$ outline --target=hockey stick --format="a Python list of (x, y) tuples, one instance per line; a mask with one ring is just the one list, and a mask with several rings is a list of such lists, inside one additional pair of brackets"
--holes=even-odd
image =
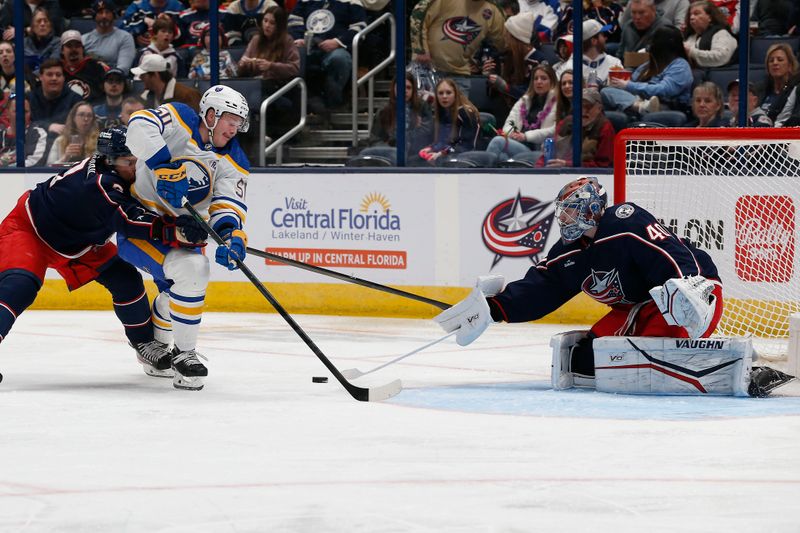
[(434, 306), (442, 310), (449, 309), (451, 305), (443, 302), (370, 281), (359, 278), (285, 257), (275, 254), (250, 247), (247, 247), (247, 253), (252, 255), (271, 260), (337, 279), (414, 300)]
[[(396, 380), (383, 386), (371, 388), (363, 388), (351, 384), (332, 363), (261, 282), (240, 259), (235, 259), (235, 263), (256, 288), (269, 302), (327, 368), (353, 398), (359, 401), (381, 401), (389, 398), (399, 393), (402, 389), (401, 380)], [(219, 235), (203, 218), (184, 197), (183, 206), (219, 246), (228, 247), (227, 243)]]
[(410, 352), (371, 369), (363, 372), (355, 368), (342, 370), (342, 374), (349, 379), (355, 379), (382, 369), (396, 363), (429, 347), (439, 343), (459, 332), (456, 330), (440, 338), (429, 343)]

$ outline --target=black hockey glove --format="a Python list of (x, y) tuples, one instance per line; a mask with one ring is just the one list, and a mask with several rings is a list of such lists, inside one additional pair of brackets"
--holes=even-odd
[(176, 218), (170, 215), (164, 215), (160, 218), (154, 219), (151, 225), (151, 239), (159, 241), (171, 247), (202, 247), (206, 245), (205, 241), (208, 236), (207, 232), (189, 215), (181, 215)]

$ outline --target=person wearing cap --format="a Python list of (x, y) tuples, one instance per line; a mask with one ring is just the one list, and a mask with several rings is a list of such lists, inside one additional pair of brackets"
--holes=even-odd
[(65, 78), (68, 86), (85, 100), (91, 102), (101, 99), (103, 95), (103, 83), (105, 68), (95, 59), (85, 55), (81, 34), (76, 30), (67, 30), (61, 36), (61, 52)]
[[(582, 90), (582, 137), (580, 167), (613, 167), (613, 160), (614, 152), (613, 148), (615, 132), (612, 123), (604, 116), (602, 99), (598, 90), (594, 88), (588, 88)], [(573, 165), (572, 117), (568, 116), (557, 123), (554, 136), (554, 157), (546, 161), (544, 154), (537, 162), (537, 166), (558, 167), (567, 167)]]
[(533, 15), (535, 21), (534, 30), (538, 35), (540, 40), (547, 42), (552, 40), (553, 33), (558, 23), (558, 17), (550, 2), (539, 0), (518, 0), (519, 9), (519, 13), (529, 13)]
[(505, 17), (503, 13), (493, 2), (486, 0), (422, 0), (414, 7), (409, 21), (412, 53), (415, 61), (425, 64), (431, 64), (445, 76), (456, 77), (470, 76), (472, 74), (473, 58), (487, 39), (499, 51), (505, 51), (505, 43), (503, 34)]
[(39, 66), (45, 59), (52, 58), (59, 59), (61, 51), (60, 41), (54, 32), (52, 19), (46, 8), (38, 7), (34, 11), (30, 30), (24, 41), (24, 54), (26, 67), (34, 71), (38, 70)]
[(101, 104), (94, 105), (94, 110), (101, 130), (120, 124), (120, 115), (123, 100), (127, 92), (127, 80), (125, 75), (121, 69), (117, 68), (112, 68), (107, 71), (105, 75), (103, 84), (105, 97)]
[(67, 115), (74, 105), (81, 101), (81, 97), (66, 85), (63, 66), (60, 60), (54, 59), (47, 59), (41, 64), (39, 76), (40, 85), (34, 88), (31, 94), (31, 104), (32, 120), (42, 125), (49, 133), (60, 134), (64, 129)]
[(85, 53), (100, 60), (111, 68), (119, 68), (127, 76), (136, 56), (136, 48), (133, 36), (128, 32), (114, 26), (117, 8), (114, 3), (108, 0), (96, 0), (92, 6), (94, 13), (95, 29), (82, 36)]
[(201, 95), (197, 90), (178, 82), (169, 71), (169, 66), (166, 59), (157, 53), (143, 56), (139, 66), (131, 69), (131, 73), (140, 77), (146, 89), (141, 94), (142, 99), (146, 101), (148, 108), (155, 108), (165, 103), (172, 102), (183, 102), (198, 111)]
[[(622, 63), (618, 58), (605, 54), (606, 35), (603, 33), (611, 29), (610, 25), (603, 26), (597, 20), (589, 19), (584, 21), (582, 25), (583, 75), (589, 85), (593, 83), (597, 87), (606, 85), (610, 70), (623, 69)], [(565, 70), (572, 68), (572, 55), (570, 58), (563, 62), (556, 71), (559, 78)], [(564, 38), (572, 39), (571, 35)]]
[[(764, 110), (758, 106), (758, 94), (754, 84), (750, 82), (747, 86), (747, 109), (748, 115), (744, 127), (772, 127), (773, 123), (769, 118)], [(737, 78), (728, 84), (727, 89), (727, 106), (732, 115), (728, 123), (730, 127), (739, 127), (738, 112), (739, 114), (739, 89), (740, 83)]]
[(725, 66), (736, 62), (734, 57), (738, 44), (736, 39), (732, 34), (725, 17), (715, 4), (708, 0), (695, 0), (692, 4), (687, 15), (684, 33), (685, 38), (684, 45), (688, 57), (696, 67), (709, 68)]

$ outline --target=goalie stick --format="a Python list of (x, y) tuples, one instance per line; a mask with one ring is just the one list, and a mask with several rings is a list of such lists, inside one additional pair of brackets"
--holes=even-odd
[[(382, 401), (398, 394), (403, 389), (400, 379), (379, 387), (363, 388), (351, 384), (316, 345), (311, 339), (261, 282), (240, 259), (235, 259), (235, 263), (248, 279), (268, 301), (340, 383), (353, 398), (359, 401)], [(228, 245), (184, 197), (182, 202), (183, 206), (195, 219), (219, 246), (227, 247)]]
[(451, 305), (440, 301), (404, 291), (363, 279), (306, 263), (288, 258), (275, 254), (250, 247), (247, 247), (247, 253), (252, 255), (271, 260), (330, 277), (362, 286), (414, 300), (434, 306), (442, 310), (450, 309)]
[(456, 330), (438, 339), (437, 339), (414, 350), (373, 368), (367, 371), (361, 371), (355, 368), (342, 370), (342, 374), (349, 379), (355, 379), (377, 371), (394, 364), (431, 346), (437, 344), (458, 333), (458, 331)]

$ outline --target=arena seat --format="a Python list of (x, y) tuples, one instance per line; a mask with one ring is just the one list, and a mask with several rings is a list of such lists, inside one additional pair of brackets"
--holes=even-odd
[(548, 62), (551, 66), (559, 62), (560, 60), (556, 52), (554, 43), (543, 43), (539, 50), (545, 57)]
[(605, 111), (604, 113), (611, 123), (614, 128), (615, 132), (619, 132), (626, 127), (629, 121), (629, 117), (625, 113), (618, 111)]
[(761, 37), (755, 37), (750, 40), (750, 63), (761, 66), (765, 65), (766, 54), (769, 47), (775, 44), (783, 42), (787, 43), (792, 49), (797, 57), (800, 47), (800, 36), (765, 36)]
[(94, 30), (96, 26), (95, 21), (93, 18), (72, 17), (69, 22), (69, 29), (78, 31), (82, 34), (86, 34)]
[(490, 168), (495, 166), (497, 162), (497, 155), (493, 153), (482, 151), (469, 151), (461, 153), (453, 154), (443, 157), (438, 166), (449, 168)]
[(646, 122), (653, 122), (661, 124), (667, 127), (682, 127), (687, 122), (687, 118), (685, 114), (679, 111), (667, 110), (648, 113), (643, 116), (643, 120)]
[(539, 150), (535, 151), (520, 153), (505, 161), (498, 162), (497, 167), (502, 168), (534, 168), (537, 162), (543, 153)]
[(396, 148), (388, 146), (374, 146), (365, 148), (357, 155), (347, 160), (344, 166), (353, 167), (389, 167), (396, 166)]

